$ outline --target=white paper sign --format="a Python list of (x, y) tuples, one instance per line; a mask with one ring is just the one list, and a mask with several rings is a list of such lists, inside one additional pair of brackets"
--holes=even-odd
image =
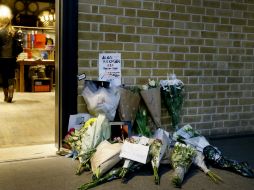
[(121, 54), (119, 53), (102, 53), (100, 54), (99, 55), (99, 81), (108, 81), (112, 84), (110, 85), (119, 86), (121, 85)]
[(135, 161), (145, 164), (146, 164), (147, 160), (147, 158), (149, 150), (149, 146), (145, 146), (140, 144), (136, 144), (130, 143), (126, 141), (125, 141), (121, 149), (120, 157), (129, 159)]

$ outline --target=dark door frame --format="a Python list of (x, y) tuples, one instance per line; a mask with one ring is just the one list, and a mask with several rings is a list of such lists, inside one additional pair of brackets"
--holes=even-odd
[(77, 44), (78, 34), (78, 0), (56, 0), (56, 14), (57, 18), (56, 27), (56, 88), (55, 112), (56, 111), (55, 117), (56, 118), (55, 133), (55, 144), (59, 149), (62, 145), (62, 138), (66, 135), (68, 128), (69, 115), (77, 113), (77, 75), (78, 65), (77, 60), (78, 56), (77, 55), (78, 49)]

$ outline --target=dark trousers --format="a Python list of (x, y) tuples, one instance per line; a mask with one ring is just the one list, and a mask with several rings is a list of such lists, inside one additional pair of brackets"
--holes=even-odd
[(8, 88), (10, 81), (13, 81), (10, 79), (14, 79), (15, 77), (16, 61), (16, 59), (10, 58), (6, 59), (0, 59), (0, 72), (2, 76), (2, 81), (3, 85), (2, 83), (3, 88)]

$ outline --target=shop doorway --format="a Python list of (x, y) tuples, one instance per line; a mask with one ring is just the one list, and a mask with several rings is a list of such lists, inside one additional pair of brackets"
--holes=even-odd
[[(50, 153), (55, 154), (55, 150), (57, 150), (61, 147), (61, 143), (63, 138), (67, 132), (68, 126), (69, 115), (77, 113), (77, 66), (78, 68), (77, 59), (77, 52), (78, 10), (78, 0), (69, 1), (55, 0), (56, 25), (55, 38), (56, 42), (55, 49), (55, 77), (54, 100), (53, 104), (55, 108), (53, 111), (56, 113), (49, 113), (48, 117), (54, 115), (54, 133), (53, 131), (54, 136), (53, 140), (54, 140), (50, 146), (38, 145), (32, 152), (31, 149), (26, 149), (23, 147), (17, 151), (15, 146), (11, 152), (9, 148), (0, 148), (0, 155), (5, 155), (8, 151), (11, 155), (13, 151), (18, 155), (22, 155), (26, 156), (23, 151), (30, 153), (26, 158), (37, 156), (44, 150), (45, 152), (50, 151)], [(41, 119), (39, 122), (43, 123), (45, 120)], [(31, 125), (36, 127), (36, 122)], [(20, 150), (23, 154), (18, 154)], [(27, 113), (28, 115), (31, 113)]]
[[(1, 157), (0, 162), (6, 160), (15, 160), (46, 156), (54, 154), (57, 148), (54, 144), (60, 140), (55, 138), (59, 137), (55, 132), (60, 130), (55, 128), (59, 126), (55, 116), (56, 114), (56, 104), (57, 98), (55, 89), (58, 85), (55, 79), (58, 75), (54, 69), (54, 74), (51, 79), (54, 77), (54, 85), (52, 82), (51, 85), (50, 90), (40, 89), (38, 91), (27, 88), (25, 91), (25, 84), (21, 91), (19, 83), (20, 79), (20, 74), (16, 79), (16, 91), (14, 94), (13, 103), (7, 103), (3, 101), (4, 97), (3, 96), (2, 88), (0, 86), (0, 149)], [(20, 15), (27, 16), (23, 18), (25, 22), (35, 15), (28, 13), (28, 9), (35, 12), (40, 6), (44, 6), (42, 10), (46, 10), (47, 6), (51, 9), (55, 9), (54, 1), (30, 1), (34, 3), (29, 5), (28, 1), (24, 1), (7, 1), (6, 4), (12, 8), (14, 16), (18, 16), (17, 10), (23, 6), (24, 6), (24, 11), (20, 10)], [(55, 39), (56, 33), (55, 29), (56, 27), (52, 25), (44, 26), (43, 25), (37, 26), (28, 26), (19, 22), (17, 27), (14, 23), (13, 25), (25, 34), (35, 34), (49, 35), (46, 31), (50, 31), (50, 35), (50, 39), (54, 39), (54, 43), (56, 50), (58, 45)], [(37, 52), (42, 52), (42, 46), (37, 48), (33, 46), (31, 49)], [(48, 85), (41, 85), (38, 83), (38, 87), (44, 87)], [(56, 65), (58, 64), (55, 58), (49, 60), (54, 60)], [(17, 72), (19, 75), (20, 68), (18, 66)], [(45, 48), (43, 51), (48, 53), (49, 51)], [(58, 56), (58, 52), (55, 51), (55, 56)], [(39, 63), (37, 59), (35, 63)], [(28, 79), (26, 78), (26, 84)], [(32, 86), (31, 83), (28, 85)]]

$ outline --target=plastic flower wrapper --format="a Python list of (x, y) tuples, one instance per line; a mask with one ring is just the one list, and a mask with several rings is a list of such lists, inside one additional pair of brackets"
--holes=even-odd
[(191, 146), (176, 142), (171, 154), (171, 164), (174, 170), (173, 176), (171, 182), (172, 180), (172, 184), (176, 187), (181, 187), (182, 182), (184, 178), (184, 176), (188, 170), (192, 163), (194, 158), (196, 155), (195, 148), (194, 150)]
[(85, 122), (85, 123), (79, 130), (72, 128), (71, 128), (66, 136), (65, 135), (64, 142), (67, 143), (69, 145), (72, 151), (72, 153), (65, 156), (72, 156), (74, 160), (75, 159), (76, 159), (81, 150), (82, 140), (82, 135), (86, 132), (88, 128), (94, 124), (97, 119), (98, 118), (90, 118), (89, 120)]
[(191, 127), (192, 126), (188, 124), (179, 129), (175, 132), (173, 134), (173, 139), (177, 141), (183, 141), (183, 139), (187, 139), (199, 136), (201, 135)]
[(120, 94), (120, 99), (119, 103), (118, 108), (119, 117), (121, 121), (130, 121), (133, 126), (135, 120), (137, 111), (138, 111), (140, 100), (140, 93), (139, 95), (140, 89), (137, 87), (121, 87), (119, 88)]
[(111, 134), (111, 127), (108, 121), (108, 120), (104, 114), (99, 114), (96, 121), (94, 122), (92, 126), (88, 127), (88, 129), (82, 134), (82, 138), (81, 142), (82, 142), (81, 146), (81, 150), (78, 157), (80, 162), (79, 168), (78, 168), (76, 173), (80, 175), (81, 171), (84, 167), (85, 166), (86, 167), (89, 162), (91, 157), (94, 153), (96, 151), (96, 147), (97, 147), (99, 143), (110, 138)]
[(119, 156), (121, 149), (122, 143), (114, 143), (112, 144), (106, 140), (104, 140), (97, 146), (96, 151), (93, 155), (90, 160), (91, 164), (91, 168), (94, 176), (96, 176), (96, 178), (99, 178), (100, 177), (114, 166), (121, 160)]
[(153, 136), (153, 140), (149, 150), (149, 155), (151, 158), (151, 163), (153, 168), (155, 184), (159, 184), (160, 182), (160, 178), (158, 172), (160, 164), (161, 161), (166, 151), (166, 150), (172, 139), (170, 139), (169, 134), (169, 133), (164, 130), (160, 128), (156, 130)]
[(173, 139), (180, 142), (191, 145), (193, 147), (199, 151), (201, 151), (202, 152), (204, 148), (205, 147), (209, 145), (210, 145), (206, 138), (203, 136), (202, 136), (188, 124), (181, 128), (177, 131), (173, 133)]
[(209, 145), (203, 149), (203, 153), (205, 157), (205, 160), (210, 164), (215, 167), (223, 169), (234, 172), (246, 177), (254, 178), (254, 173), (252, 169), (247, 162), (239, 162), (235, 160), (229, 159), (224, 156), (223, 155), (219, 149), (213, 146)]
[(196, 155), (193, 160), (193, 164), (194, 164), (200, 168), (205, 174), (209, 176), (212, 181), (216, 183), (221, 182), (223, 181), (221, 177), (216, 174), (209, 169), (207, 167), (204, 160), (204, 156), (202, 152), (198, 151), (196, 151)]
[(161, 97), (159, 83), (154, 80), (148, 79), (148, 84), (142, 86), (142, 90), (143, 89), (140, 93), (151, 115), (151, 116), (157, 127), (160, 127), (161, 125)]
[(120, 94), (118, 88), (114, 86), (110, 87), (106, 87), (98, 85), (97, 84), (96, 82), (103, 82), (101, 81), (90, 81), (86, 80), (84, 85), (84, 89), (83, 90), (82, 95), (86, 103), (89, 113), (95, 116), (97, 116), (100, 114), (105, 114), (107, 118), (109, 121), (113, 121), (115, 117), (116, 112), (120, 98)]
[(177, 79), (175, 75), (171, 75), (171, 79), (169, 80), (162, 80), (161, 79), (160, 84), (162, 91), (161, 90), (162, 97), (164, 100), (165, 105), (171, 117), (172, 122), (172, 126), (174, 130), (177, 130), (180, 119), (180, 112), (182, 108), (183, 102), (184, 97), (183, 94), (184, 85), (182, 81)]
[(162, 141), (158, 139), (155, 139), (151, 145), (150, 144), (149, 154), (151, 157), (151, 163), (153, 168), (154, 178), (155, 184), (159, 184), (160, 182), (160, 178), (158, 172), (159, 169), (161, 156), (160, 155), (162, 147)]

